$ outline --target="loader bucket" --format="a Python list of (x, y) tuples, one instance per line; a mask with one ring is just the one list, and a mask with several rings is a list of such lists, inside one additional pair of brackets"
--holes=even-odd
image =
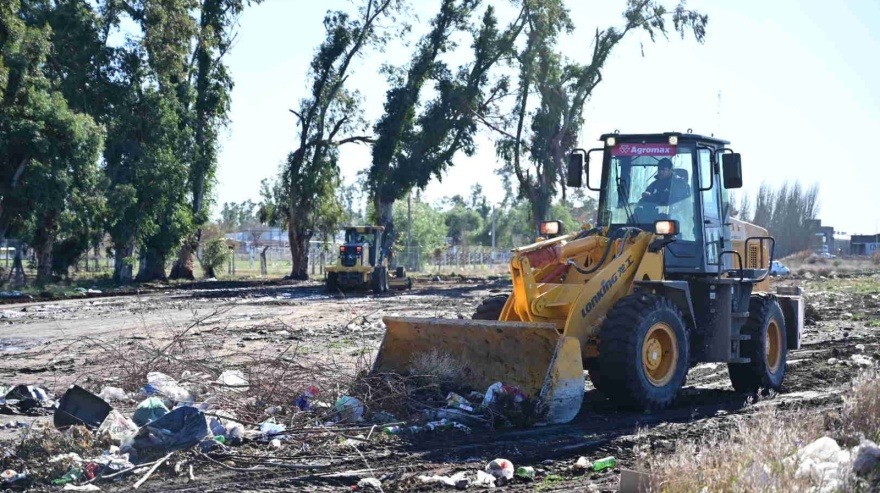
[[(387, 329), (373, 368), (374, 373), (390, 372), (402, 374), (411, 374), (413, 363), (423, 354), (438, 352), (451, 358), (463, 368), (462, 384), (483, 391), (496, 381), (519, 387), (525, 393), (534, 399), (546, 394), (553, 402), (545, 403), (558, 408), (560, 395), (554, 387), (556, 381), (572, 382), (571, 375), (580, 376), (579, 394), (573, 400), (569, 398), (563, 405), (567, 409), (579, 410), (583, 395), (583, 373), (579, 344), (572, 349), (572, 343), (562, 338), (555, 324), (453, 319), (383, 317)], [(574, 418), (574, 413), (548, 409), (551, 422), (563, 422)], [(570, 390), (563, 395), (576, 393)]]

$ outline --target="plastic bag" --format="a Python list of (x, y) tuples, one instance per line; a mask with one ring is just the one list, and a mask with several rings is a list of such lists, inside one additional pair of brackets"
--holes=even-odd
[(173, 378), (161, 372), (148, 372), (147, 377), (148, 384), (151, 388), (148, 390), (153, 390), (157, 393), (175, 403), (180, 403), (189, 405), (194, 402), (193, 397), (190, 392), (185, 389)]
[(150, 422), (160, 418), (169, 412), (169, 410), (162, 401), (162, 400), (156, 397), (150, 397), (141, 402), (138, 406), (133, 416), (133, 422), (139, 426), (143, 426)]
[(160, 418), (142, 427), (135, 436), (131, 447), (138, 451), (149, 450), (173, 451), (188, 449), (197, 444), (203, 439), (210, 436), (207, 421), (203, 412), (192, 406), (183, 406), (169, 412)]
[(116, 410), (112, 410), (98, 429), (98, 433), (107, 433), (114, 442), (121, 443), (138, 432), (138, 426), (132, 420), (124, 416)]

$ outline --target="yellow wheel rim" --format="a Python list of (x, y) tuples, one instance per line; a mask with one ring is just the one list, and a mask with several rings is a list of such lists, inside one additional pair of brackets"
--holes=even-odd
[(675, 332), (669, 325), (663, 322), (658, 322), (648, 330), (643, 344), (642, 361), (644, 371), (651, 384), (659, 387), (668, 384), (674, 375), (679, 357)]
[(782, 343), (781, 339), (782, 335), (779, 327), (775, 320), (771, 320), (767, 328), (765, 346), (765, 356), (767, 365), (771, 373), (775, 373), (780, 367), (782, 359)]

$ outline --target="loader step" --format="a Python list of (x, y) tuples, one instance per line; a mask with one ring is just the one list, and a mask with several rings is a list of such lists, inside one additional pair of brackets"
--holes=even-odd
[(734, 358), (727, 362), (730, 363), (734, 363), (739, 364), (750, 363), (752, 359), (745, 357), (741, 357), (739, 358)]
[(746, 319), (750, 316), (750, 312), (746, 311), (747, 312), (733, 312), (732, 314), (732, 318)]
[(732, 337), (732, 340), (744, 341), (748, 341), (751, 340), (751, 335), (745, 334), (740, 334)]

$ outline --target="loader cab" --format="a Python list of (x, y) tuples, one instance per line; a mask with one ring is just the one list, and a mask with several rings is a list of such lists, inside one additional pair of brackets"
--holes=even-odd
[[(601, 136), (603, 146), (585, 153), (587, 186), (600, 192), (597, 225), (611, 228), (609, 234), (634, 227), (652, 232), (657, 221), (677, 221), (678, 228), (673, 241), (667, 245), (664, 266), (667, 275), (714, 274), (730, 268), (731, 260), (721, 253), (730, 249), (731, 241), (728, 224), (730, 211), (728, 189), (742, 186), (738, 154), (725, 159), (725, 177), (721, 174), (720, 157), (728, 152), (727, 141), (689, 133), (664, 133), (660, 134), (608, 134)], [(574, 153), (570, 167), (578, 168)], [(569, 175), (569, 184), (573, 182), (574, 168)]]
[(377, 256), (381, 247), (384, 228), (380, 227), (346, 227), (345, 232), (344, 244), (340, 247), (340, 257), (342, 265), (346, 267), (352, 267), (358, 265), (365, 265), (375, 266), (377, 262)]

